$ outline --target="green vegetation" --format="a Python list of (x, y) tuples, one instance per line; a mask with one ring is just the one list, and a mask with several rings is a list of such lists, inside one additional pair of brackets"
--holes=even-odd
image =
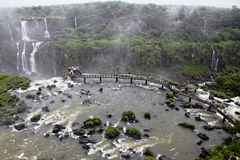
[(131, 137), (135, 139), (141, 139), (142, 134), (141, 133), (138, 129), (134, 128), (127, 128), (126, 133), (129, 137)]
[(226, 128), (225, 127), (225, 131), (226, 131), (231, 134), (233, 134), (240, 133), (240, 121), (237, 121), (234, 126), (230, 126)]
[(166, 92), (166, 97), (167, 99), (174, 98), (174, 96), (173, 92)]
[(91, 128), (101, 125), (102, 122), (101, 121), (99, 118), (90, 118), (85, 121), (84, 122), (84, 127), (87, 128)]
[(187, 65), (189, 66), (184, 66), (182, 73), (187, 76), (194, 77), (200, 76), (204, 76), (206, 77), (210, 75), (211, 73), (210, 69), (208, 68), (210, 67), (199, 65)]
[(74, 129), (73, 134), (77, 135), (81, 136), (79, 135), (84, 135), (86, 133), (85, 129), (81, 128), (75, 130)]
[(172, 108), (175, 107), (175, 100), (172, 98), (168, 98), (170, 99), (167, 99), (165, 103), (170, 107)]
[(0, 74), (0, 124), (7, 125), (14, 123), (14, 122), (16, 119), (17, 118), (13, 116), (15, 115), (24, 111), (25, 111), (26, 107), (25, 103), (19, 100), (19, 98), (14, 95), (10, 95), (7, 91), (10, 89), (16, 89), (20, 88), (25, 89), (29, 87), (29, 81), (27, 78), (19, 77), (7, 74), (1, 73)]
[(151, 113), (149, 112), (145, 112), (144, 114), (144, 118), (147, 119), (151, 119)]
[(195, 128), (195, 126), (194, 125), (189, 123), (183, 122), (184, 123), (179, 123), (178, 125), (189, 129), (194, 130)]
[(105, 133), (105, 137), (109, 139), (112, 139), (118, 136), (119, 136), (120, 133), (116, 127), (111, 127), (111, 126), (107, 128)]
[(173, 80), (165, 80), (168, 84), (173, 85), (177, 87), (180, 87), (182, 85), (178, 82)]
[(41, 118), (41, 114), (37, 114), (35, 115), (30, 119), (32, 123), (33, 122), (38, 122)]
[(197, 102), (191, 107), (198, 109), (203, 109), (203, 104), (199, 102)]
[(223, 145), (218, 145), (214, 147), (209, 150), (210, 155), (208, 159), (211, 160), (226, 160), (230, 158), (230, 156), (234, 155), (235, 156), (240, 157), (240, 141), (238, 140), (233, 140), (226, 145), (222, 144)]
[(147, 148), (144, 153), (145, 157), (146, 156), (154, 157), (154, 153), (148, 148)]
[(145, 160), (156, 160), (156, 158), (149, 156), (148, 156), (143, 159)]
[(121, 117), (122, 121), (127, 122), (132, 122), (136, 120), (136, 116), (135, 116), (134, 112), (130, 111), (124, 111), (122, 114), (122, 119)]

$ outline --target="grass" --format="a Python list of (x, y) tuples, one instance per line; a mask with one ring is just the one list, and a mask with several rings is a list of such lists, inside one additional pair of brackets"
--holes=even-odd
[(25, 111), (26, 107), (25, 103), (19, 100), (19, 98), (14, 95), (10, 95), (8, 92), (8, 90), (12, 89), (16, 89), (20, 88), (25, 89), (29, 87), (29, 85), (30, 81), (26, 78), (24, 77), (20, 77), (3, 73), (0, 73), (0, 124), (4, 125), (8, 125), (13, 123), (17, 120), (15, 116), (13, 115), (15, 115), (24, 111)]

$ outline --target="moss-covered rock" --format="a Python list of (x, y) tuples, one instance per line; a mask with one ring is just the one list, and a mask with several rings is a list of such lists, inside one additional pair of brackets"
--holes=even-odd
[(151, 119), (151, 113), (149, 112), (145, 112), (144, 114), (144, 118), (147, 119)]
[(107, 128), (105, 133), (105, 137), (109, 139), (112, 139), (120, 135), (120, 133), (116, 127), (111, 127), (111, 126)]
[(175, 97), (174, 96), (173, 92), (166, 92), (166, 97), (167, 99), (171, 98)]
[(15, 129), (20, 131), (21, 130), (25, 129), (27, 127), (26, 124), (22, 123), (15, 125), (14, 126)]
[(142, 134), (138, 129), (134, 128), (127, 128), (126, 130), (126, 134), (130, 137), (134, 138), (135, 139), (141, 139)]
[(175, 107), (175, 100), (172, 98), (168, 98), (170, 99), (167, 99), (165, 103), (170, 107), (172, 108)]
[(145, 160), (156, 160), (156, 158), (154, 157), (148, 156), (143, 159)]
[(30, 119), (32, 123), (33, 122), (38, 122), (41, 118), (41, 114), (37, 114), (35, 115)]
[(85, 134), (86, 133), (85, 129), (81, 128), (78, 129), (74, 130), (73, 129), (73, 134), (76, 135), (80, 136)]
[(147, 148), (144, 153), (145, 157), (146, 156), (154, 157), (154, 153), (148, 148)]
[(84, 127), (87, 128), (91, 128), (101, 125), (102, 121), (98, 118), (90, 118), (85, 121), (84, 122)]
[(134, 112), (130, 111), (124, 111), (122, 114), (122, 121), (127, 122), (132, 122), (136, 120), (136, 116), (135, 116)]
[(178, 125), (189, 129), (194, 130), (195, 128), (195, 126), (189, 123), (183, 122), (184, 123), (179, 123)]

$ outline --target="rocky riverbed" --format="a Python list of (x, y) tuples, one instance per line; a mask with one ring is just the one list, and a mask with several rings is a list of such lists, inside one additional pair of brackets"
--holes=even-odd
[[(186, 109), (181, 107), (182, 103), (182, 99), (176, 99), (176, 104), (174, 108), (169, 108), (165, 103), (165, 91), (152, 84), (145, 86), (138, 81), (131, 85), (124, 81), (117, 83), (110, 81), (104, 81), (104, 83), (100, 84), (93, 80), (85, 84), (69, 81), (65, 81), (61, 78), (56, 77), (51, 79), (33, 81), (27, 90), (21, 90), (11, 91), (12, 94), (16, 94), (20, 99), (25, 100), (28, 107), (28, 112), (21, 114), (19, 120), (16, 124), (24, 124), (25, 126), (18, 131), (14, 125), (7, 127), (0, 127), (0, 148), (1, 152), (0, 157), (1, 160), (19, 159), (33, 159), (49, 157), (59, 160), (66, 159), (117, 159), (122, 158), (141, 159), (146, 148), (150, 147), (157, 157), (164, 155), (170, 159), (194, 159), (202, 152), (202, 148), (207, 148), (214, 145), (219, 144), (229, 135), (221, 129), (221, 119), (215, 113), (199, 109)], [(83, 127), (83, 122), (90, 117), (97, 117), (101, 119), (102, 124), (94, 129), (86, 129), (86, 133), (82, 136), (78, 136), (73, 133), (73, 130)], [(113, 140), (109, 140), (104, 137), (105, 128), (110, 125), (117, 127), (121, 135)], [(124, 111), (133, 111), (137, 117), (135, 123), (126, 123), (121, 121), (121, 116)], [(136, 140), (126, 135), (126, 128), (134, 127), (140, 130), (142, 134), (141, 139)], [(190, 130), (177, 125), (183, 122), (191, 123), (195, 126), (194, 130)], [(144, 112), (151, 112), (151, 119), (144, 118)], [(39, 121), (33, 122), (32, 117), (36, 115), (41, 115)], [(211, 128), (209, 125), (216, 126)]]

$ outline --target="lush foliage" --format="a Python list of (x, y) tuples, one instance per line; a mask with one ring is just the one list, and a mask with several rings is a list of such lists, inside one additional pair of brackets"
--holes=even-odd
[(17, 119), (13, 116), (15, 115), (22, 112), (26, 109), (26, 106), (23, 101), (22, 103), (19, 99), (19, 98), (14, 95), (10, 95), (7, 91), (10, 89), (15, 89), (19, 88), (26, 89), (28, 86), (29, 88), (29, 80), (26, 78), (19, 77), (2, 73), (0, 73), (0, 124), (5, 124), (7, 125), (13, 123)]
[(109, 139), (112, 139), (118, 136), (119, 136), (120, 133), (116, 127), (111, 127), (111, 126), (107, 128), (105, 133), (105, 137)]
[(134, 138), (135, 139), (141, 139), (142, 134), (138, 129), (134, 128), (127, 128), (126, 130), (126, 134), (130, 137)]
[(90, 118), (85, 121), (84, 122), (84, 127), (87, 128), (91, 128), (101, 125), (102, 122), (101, 121), (99, 118), (93, 117), (95, 118)]
[(168, 98), (170, 99), (167, 99), (165, 103), (170, 107), (173, 108), (175, 105), (175, 100), (172, 98)]
[(135, 114), (133, 113), (135, 112), (129, 111), (124, 111), (122, 114), (122, 121), (127, 122), (133, 122), (136, 118)]

